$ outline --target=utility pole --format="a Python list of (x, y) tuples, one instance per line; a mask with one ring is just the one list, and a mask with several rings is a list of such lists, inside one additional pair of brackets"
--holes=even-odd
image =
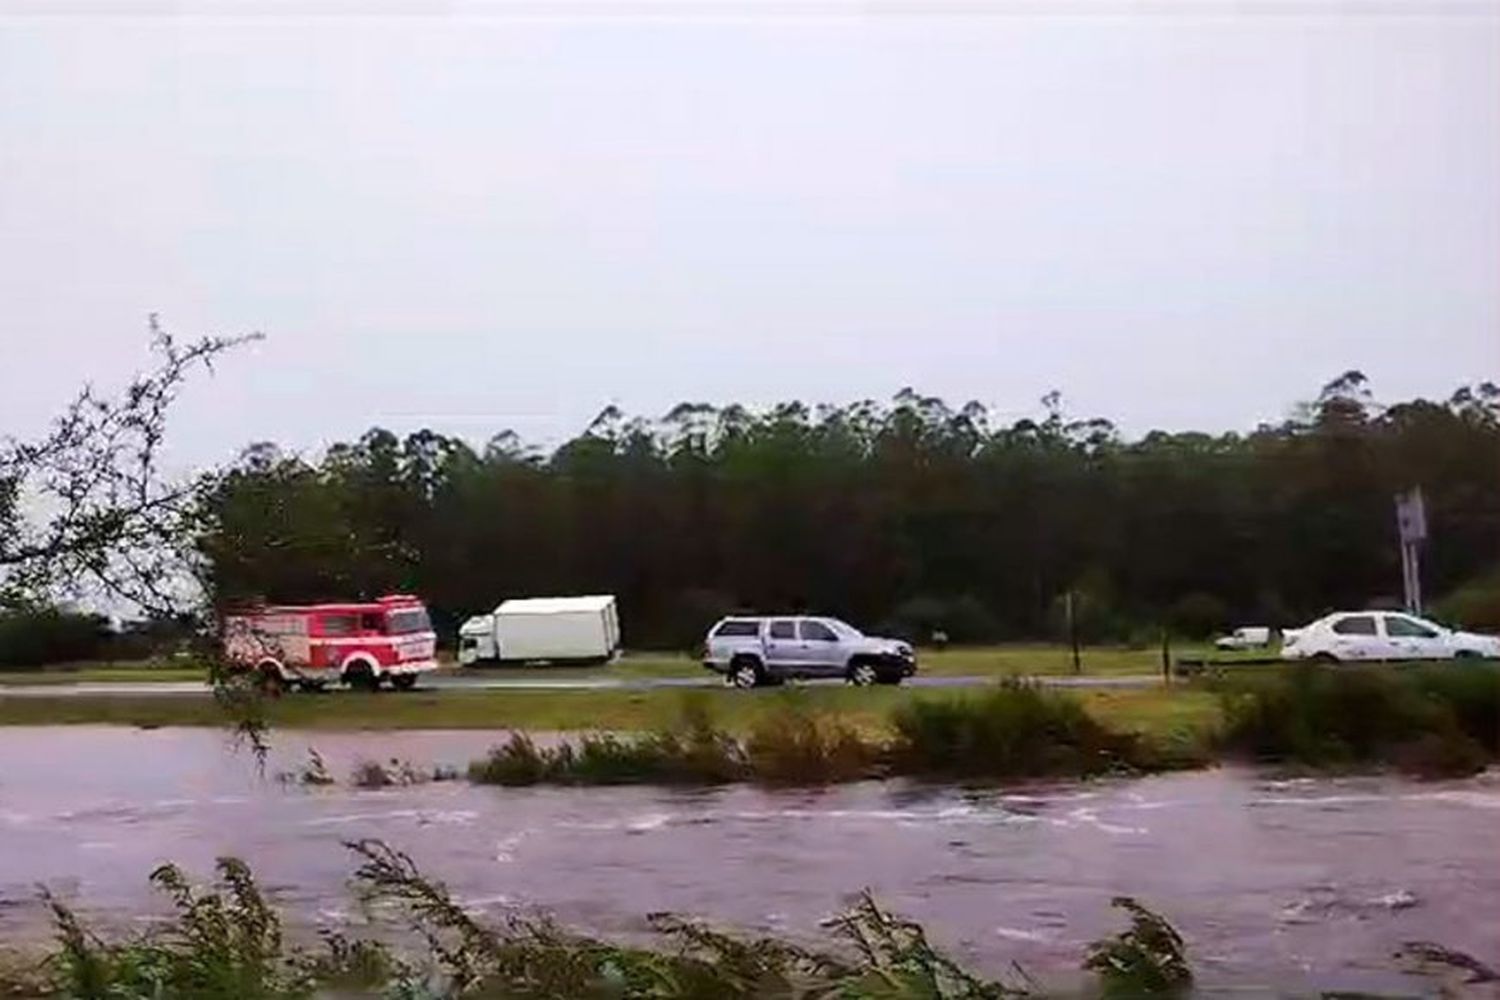
[(1407, 610), (1415, 614), (1422, 614), (1422, 602), (1420, 564), (1420, 547), (1428, 535), (1424, 501), (1420, 486), (1395, 496), (1396, 515), (1402, 562), (1404, 604)]
[(1072, 656), (1073, 674), (1081, 674), (1081, 661), (1076, 619), (1075, 598), (1075, 591), (1070, 588), (1066, 593), (1066, 615)]

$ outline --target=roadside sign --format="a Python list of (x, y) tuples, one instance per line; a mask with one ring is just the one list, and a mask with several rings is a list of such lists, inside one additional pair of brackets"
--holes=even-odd
[(1397, 523), (1400, 540), (1404, 545), (1424, 541), (1427, 537), (1427, 527), (1424, 502), (1420, 486), (1404, 493), (1398, 494), (1395, 499)]

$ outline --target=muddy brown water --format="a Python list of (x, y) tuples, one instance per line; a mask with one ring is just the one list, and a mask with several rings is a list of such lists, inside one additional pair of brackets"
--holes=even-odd
[(541, 907), (578, 929), (614, 934), (640, 933), (644, 913), (669, 910), (743, 928), (818, 940), (817, 923), (869, 886), (888, 907), (924, 922), (937, 942), (982, 970), (1000, 974), (1014, 961), (1047, 978), (1075, 969), (1086, 943), (1123, 925), (1109, 898), (1132, 894), (1166, 915), (1184, 932), (1202, 980), (1232, 986), (1430, 991), (1431, 983), (1402, 976), (1391, 954), (1402, 942), (1426, 938), (1500, 966), (1500, 773), (1436, 784), (1377, 777), (1286, 780), (1233, 768), (1139, 779), (973, 790), (869, 782), (820, 791), (496, 788), (454, 782), (372, 791), (350, 788), (346, 778), (360, 757), (461, 765), (497, 740), (495, 733), (443, 732), (279, 734), (267, 774), (298, 765), (314, 744), (344, 785), (317, 789), (288, 786), (258, 773), (251, 757), (214, 730), (88, 727), (0, 728), (0, 936), (11, 942), (41, 939), (48, 928), (35, 889), (43, 883), (105, 925), (123, 929), (162, 909), (145, 878), (154, 865), (170, 859), (201, 875), (224, 853), (247, 859), (272, 895), (302, 927), (355, 918), (346, 879), (355, 865), (341, 841), (374, 836), (401, 848), (477, 910)]

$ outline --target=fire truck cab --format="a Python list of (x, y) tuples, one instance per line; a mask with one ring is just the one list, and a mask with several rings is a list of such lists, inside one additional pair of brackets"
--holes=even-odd
[(294, 684), (304, 689), (320, 689), (337, 680), (356, 688), (374, 690), (387, 680), (398, 690), (412, 689), (421, 673), (436, 669), (436, 638), (426, 608), (418, 597), (392, 594), (371, 602), (262, 607), (224, 617), (224, 647), (227, 660), (239, 669), (254, 670), (265, 684), (279, 688)]

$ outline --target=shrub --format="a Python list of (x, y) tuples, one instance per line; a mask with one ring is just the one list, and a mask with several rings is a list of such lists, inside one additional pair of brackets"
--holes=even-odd
[(547, 780), (551, 772), (551, 754), (545, 753), (525, 733), (515, 732), (506, 743), (491, 749), (485, 758), (471, 762), (468, 771), (469, 779), (477, 783), (513, 786), (531, 785)]
[(301, 954), (284, 948), (279, 917), (266, 903), (246, 866), (235, 858), (221, 858), (217, 863), (218, 885), (206, 890), (197, 889), (174, 865), (163, 865), (152, 873), (151, 882), (174, 902), (176, 919), (159, 934), (109, 946), (87, 931), (68, 907), (49, 895), (44, 897), (51, 908), (60, 948), (56, 963), (61, 993), (84, 1000), (141, 997), (205, 1000), (287, 1000), (309, 996), (314, 984)]
[[(265, 901), (246, 866), (229, 857), (218, 861), (219, 884), (206, 890), (196, 888), (172, 865), (159, 868), (151, 880), (176, 903), (176, 916), (152, 935), (113, 944), (88, 931), (70, 909), (49, 896), (59, 947), (44, 966), (51, 982), (26, 981), (30, 995), (64, 996), (81, 1000), (296, 1000), (334, 996), (443, 997), (504, 997), (510, 1000), (550, 1000), (561, 997), (757, 1000), (763, 997), (837, 997), (855, 1000), (995, 1000), (1032, 995), (1030, 979), (1017, 984), (981, 979), (934, 946), (920, 925), (883, 910), (866, 890), (849, 909), (823, 924), (842, 947), (827, 952), (771, 937), (743, 937), (664, 913), (646, 917), (654, 937), (623, 945), (569, 931), (549, 919), (515, 913), (496, 923), (483, 922), (462, 906), (444, 885), (423, 875), (408, 856), (377, 840), (345, 844), (359, 858), (352, 885), (363, 902), (404, 915), (421, 948), (402, 949), (410, 957), (397, 961), (383, 944), (324, 930), (319, 947), (306, 949), (285, 942), (280, 917)], [(1177, 988), (1192, 981), (1181, 939), (1163, 919), (1130, 900), (1115, 901), (1131, 911), (1132, 927), (1115, 938), (1096, 943), (1087, 962), (1111, 985), (1135, 984), (1142, 993)], [(6, 975), (5, 986), (20, 986), (22, 980)]]
[(497, 927), (481, 924), (459, 905), (444, 886), (422, 876), (409, 857), (376, 841), (347, 844), (362, 860), (354, 881), (366, 901), (398, 905), (408, 913), (437, 965), (419, 995), (524, 998), (587, 997), (650, 997), (666, 1000), (702, 999), (753, 1000), (763, 997), (823, 997), (946, 1000), (993, 1000), (1025, 994), (1025, 990), (975, 977), (930, 944), (921, 926), (884, 912), (866, 892), (853, 907), (824, 925), (853, 952), (851, 958), (816, 951), (773, 938), (742, 938), (664, 913), (649, 916), (650, 927), (665, 940), (656, 946), (620, 946), (567, 931), (547, 920), (513, 916)]
[(1423, 695), (1444, 705), (1451, 711), (1460, 728), (1472, 739), (1492, 755), (1500, 757), (1500, 668), (1487, 664), (1456, 663), (1414, 668), (1408, 674), (1412, 682)]
[(744, 763), (738, 744), (731, 739), (692, 734), (683, 737), (666, 731), (637, 737), (619, 737), (608, 734), (585, 735), (575, 749), (570, 746), (563, 747), (557, 771), (559, 780), (580, 784), (660, 783), (665, 784), (719, 784), (744, 777)]
[(315, 748), (309, 747), (307, 759), (299, 770), (292, 772), (284, 772), (277, 776), (284, 783), (315, 787), (329, 786), (337, 782), (328, 770), (325, 762), (321, 755)]
[(716, 727), (702, 699), (688, 699), (684, 703), (680, 724), (670, 729), (641, 735), (588, 734), (575, 743), (564, 742), (550, 748), (539, 748), (525, 734), (513, 734), (509, 741), (470, 765), (469, 778), (478, 783), (520, 785), (540, 783), (585, 784), (661, 783), (666, 784), (714, 784), (745, 779), (748, 773), (743, 750), (734, 738)]
[(470, 781), (492, 784), (714, 784), (745, 780), (776, 784), (819, 784), (899, 773), (910, 776), (993, 778), (1094, 774), (1123, 768), (1156, 769), (1201, 765), (1205, 759), (1205, 746), (1187, 739), (1165, 744), (1146, 743), (1133, 735), (1110, 730), (1090, 716), (1074, 697), (1011, 681), (983, 695), (915, 701), (900, 705), (891, 716), (895, 739), (875, 742), (835, 716), (810, 711), (795, 693), (783, 694), (774, 711), (761, 715), (744, 743), (716, 727), (701, 701), (688, 702), (681, 722), (672, 729), (640, 735), (591, 734), (544, 749), (519, 732), (468, 767)]
[(1495, 744), (1481, 742), (1495, 734), (1496, 719), (1485, 714), (1500, 706), (1500, 687), (1493, 668), (1461, 665), (1405, 671), (1375, 668), (1332, 668), (1304, 664), (1270, 678), (1225, 688), (1226, 741), (1230, 747), (1258, 759), (1320, 765), (1391, 764), (1425, 775), (1471, 773), (1481, 767)]
[(771, 784), (821, 784), (859, 779), (874, 774), (882, 750), (866, 740), (851, 726), (839, 719), (810, 711), (792, 698), (785, 698), (776, 712), (763, 717), (753, 728), (745, 746), (749, 769), (755, 780)]
[(409, 762), (392, 757), (386, 764), (369, 759), (361, 760), (355, 766), (350, 782), (357, 787), (367, 789), (376, 789), (397, 786), (409, 786), (424, 783), (433, 779), (433, 774), (422, 772)]
[(1133, 764), (1139, 751), (1134, 737), (1110, 731), (1090, 716), (1076, 699), (1023, 683), (1008, 682), (985, 694), (940, 700), (919, 700), (900, 705), (891, 716), (897, 736), (891, 751), (895, 768), (907, 774), (992, 778), (1097, 773)]
[(1437, 602), (1433, 609), (1435, 614), (1444, 621), (1462, 625), (1468, 628), (1500, 633), (1500, 568), (1488, 574), (1469, 581)]
[(1182, 937), (1165, 919), (1129, 897), (1121, 896), (1112, 900), (1112, 905), (1127, 912), (1131, 921), (1131, 927), (1117, 935), (1094, 942), (1090, 947), (1083, 968), (1099, 974), (1105, 995), (1113, 996), (1140, 996), (1179, 992), (1191, 986), (1193, 978)]

